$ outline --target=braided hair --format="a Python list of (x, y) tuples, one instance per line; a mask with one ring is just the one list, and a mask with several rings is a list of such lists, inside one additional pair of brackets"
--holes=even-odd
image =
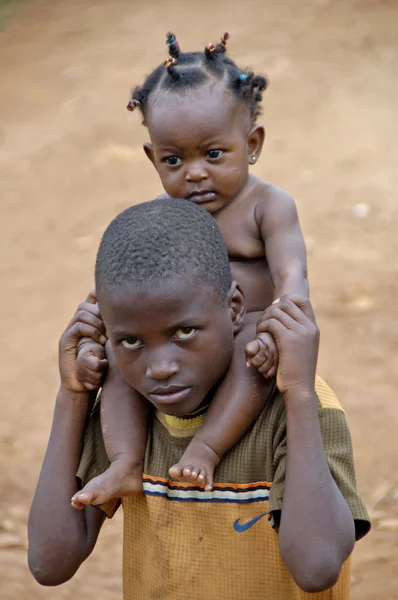
[(268, 82), (265, 77), (238, 67), (235, 62), (226, 56), (226, 48), (229, 34), (225, 33), (217, 45), (209, 44), (203, 52), (182, 52), (176, 37), (173, 33), (168, 33), (166, 41), (169, 49), (169, 56), (165, 63), (157, 67), (146, 79), (143, 85), (134, 87), (127, 109), (132, 111), (138, 108), (142, 115), (144, 125), (146, 125), (146, 118), (149, 98), (155, 91), (164, 90), (182, 93), (199, 87), (212, 79), (223, 81), (234, 97), (247, 103), (250, 110), (251, 117), (253, 124), (261, 113), (262, 92), (266, 89)]

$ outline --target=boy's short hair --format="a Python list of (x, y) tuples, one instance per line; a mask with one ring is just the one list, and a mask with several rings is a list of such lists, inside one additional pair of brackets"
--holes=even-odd
[(219, 293), (221, 302), (225, 299), (231, 283), (231, 277), (227, 250), (220, 231), (213, 217), (202, 208), (186, 200), (172, 199), (158, 199), (152, 201), (132, 206), (117, 216), (110, 224), (103, 235), (97, 254), (95, 274), (97, 294), (100, 298), (103, 291), (111, 292), (114, 288), (139, 286), (159, 280), (178, 279), (188, 280), (194, 286), (206, 285)]

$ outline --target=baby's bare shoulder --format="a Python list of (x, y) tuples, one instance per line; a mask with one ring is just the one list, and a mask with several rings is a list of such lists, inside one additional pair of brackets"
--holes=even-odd
[(290, 194), (281, 188), (279, 187), (259, 179), (257, 179), (254, 192), (258, 203), (261, 206), (267, 207), (271, 205), (281, 204), (286, 207), (291, 207), (295, 206), (294, 200)]
[(255, 199), (256, 210), (255, 211), (256, 218), (261, 220), (265, 217), (267, 220), (274, 219), (287, 219), (296, 218), (297, 212), (295, 201), (290, 194), (281, 188), (272, 184), (263, 181), (258, 179), (253, 190)]

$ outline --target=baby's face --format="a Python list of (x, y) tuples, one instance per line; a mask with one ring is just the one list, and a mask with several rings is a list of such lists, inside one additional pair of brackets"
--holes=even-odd
[[(235, 310), (237, 299), (231, 300), (229, 295), (223, 303), (214, 290), (187, 282), (169, 280), (140, 289), (121, 289), (101, 298), (100, 308), (119, 368), (127, 381), (163, 413), (179, 416), (188, 415), (197, 409), (224, 375), (231, 361), (234, 346)], [(243, 298), (240, 294), (240, 301), (243, 306)]]
[(161, 92), (161, 96), (154, 98), (150, 104), (147, 122), (152, 144), (145, 147), (145, 151), (156, 167), (164, 188), (170, 197), (187, 199), (201, 205), (209, 212), (213, 214), (230, 202), (237, 196), (247, 182), (249, 160), (248, 135), (251, 129), (250, 113), (247, 105), (233, 98), (223, 85), (218, 83), (193, 90), (185, 95), (181, 94)]

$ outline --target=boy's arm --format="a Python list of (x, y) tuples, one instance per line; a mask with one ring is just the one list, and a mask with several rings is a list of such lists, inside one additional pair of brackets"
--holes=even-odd
[(314, 381), (319, 340), (319, 333), (310, 303), (304, 298), (292, 296), (267, 309), (259, 324), (259, 330), (271, 333), (275, 339), (279, 353), (279, 363), (277, 377), (277, 386), (284, 396), (287, 416), (286, 470), (283, 501), (279, 531), (279, 541), (281, 554), (297, 584), (306, 592), (317, 592), (331, 587), (338, 579), (341, 567), (353, 549), (355, 537), (354, 521), (350, 510), (330, 472), (324, 450), (318, 416)]
[(298, 294), (305, 297), (309, 297), (309, 290), (307, 276), (307, 268), (305, 244), (299, 222), (297, 210), (294, 201), (289, 194), (282, 190), (273, 186), (268, 186), (263, 198), (258, 203), (256, 210), (256, 219), (260, 228), (265, 247), (265, 252), (268, 263), (275, 292), (275, 298), (279, 298), (284, 295)]
[(86, 303), (82, 304), (61, 338), (59, 346), (59, 358), (61, 378), (61, 386), (57, 396), (51, 435), (30, 512), (28, 525), (29, 543), (28, 557), (30, 570), (38, 582), (44, 585), (58, 585), (70, 579), (94, 548), (104, 517), (102, 511), (90, 506), (80, 513), (71, 507), (71, 497), (78, 489), (76, 475), (82, 451), (86, 425), (93, 405), (93, 393), (87, 392), (76, 378), (76, 348), (78, 340), (83, 336), (88, 336), (103, 344), (105, 340), (100, 322), (92, 308), (94, 298), (89, 296)]

